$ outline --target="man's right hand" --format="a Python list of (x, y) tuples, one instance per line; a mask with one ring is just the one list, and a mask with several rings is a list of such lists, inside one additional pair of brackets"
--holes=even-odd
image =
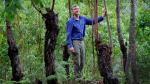
[(74, 53), (75, 52), (73, 47), (71, 47), (70, 49), (69, 47), (69, 51), (72, 53)]
[(108, 15), (108, 11), (106, 9), (104, 13), (102, 16), (102, 17), (106, 17)]

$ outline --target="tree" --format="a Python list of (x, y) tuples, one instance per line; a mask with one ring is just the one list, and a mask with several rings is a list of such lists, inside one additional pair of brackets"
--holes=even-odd
[(129, 73), (129, 67), (131, 62), (131, 66), (133, 77), (133, 82), (134, 84), (138, 84), (138, 80), (136, 68), (136, 52), (135, 37), (135, 11), (134, 0), (131, 0), (131, 10), (130, 23), (130, 27), (129, 32), (130, 30), (129, 35), (129, 52), (128, 56), (125, 70), (126, 74), (127, 82), (129, 84), (131, 84), (131, 81)]
[[(108, 17), (107, 18), (107, 22), (109, 31), (110, 39), (111, 46), (107, 45), (106, 43), (102, 44), (102, 38), (98, 36), (98, 11), (97, 13), (98, 9), (98, 0), (95, 0), (95, 22), (96, 20), (95, 24), (95, 28), (94, 33), (95, 31), (94, 35), (95, 33), (95, 40), (96, 46), (95, 44), (97, 53), (98, 64), (98, 68), (102, 77), (104, 78), (103, 80), (104, 84), (118, 84), (118, 80), (117, 78), (113, 78), (113, 71), (111, 57), (112, 52), (113, 48), (113, 45), (111, 36), (111, 32), (109, 24)], [(105, 0), (104, 1), (105, 7), (105, 11), (106, 9), (107, 11), (106, 4)]]
[(134, 7), (135, 3), (134, 5), (134, 0), (131, 0), (131, 11), (130, 22), (130, 26), (129, 39), (129, 56), (131, 59), (131, 65), (133, 77), (133, 82), (134, 84), (138, 84), (138, 80), (136, 66), (136, 51), (135, 38), (135, 5)]
[[(7, 40), (9, 45), (8, 52), (9, 57), (11, 61), (12, 70), (12, 74), (13, 78), (11, 80), (17, 81), (21, 81), (23, 76), (22, 71), (21, 73), (20, 62), (18, 55), (18, 48), (14, 40), (13, 33), (12, 35), (11, 23), (6, 19), (7, 34)], [(5, 3), (7, 3), (7, 0), (5, 0)], [(7, 8), (9, 4), (5, 6)]]
[(117, 14), (117, 30), (118, 36), (120, 47), (121, 53), (122, 51), (123, 59), (123, 63), (124, 71), (125, 73), (125, 69), (127, 57), (127, 42), (125, 45), (124, 40), (122, 34), (120, 23), (120, 0), (117, 0), (117, 7), (116, 8), (117, 12), (116, 10)]
[[(46, 77), (48, 77), (56, 74), (55, 69), (54, 54), (55, 47), (57, 39), (58, 33), (59, 35), (58, 20), (58, 14), (56, 14), (53, 12), (55, 1), (56, 0), (53, 0), (53, 4), (51, 10), (50, 8), (46, 8), (47, 13), (45, 15), (42, 10), (37, 8), (34, 4), (33, 0), (32, 0), (32, 4), (37, 11), (42, 14), (43, 18), (45, 21), (46, 29), (47, 29), (45, 34), (45, 38), (44, 51), (45, 69), (46, 67)], [(48, 79), (47, 84), (57, 84), (58, 80), (57, 82), (57, 78), (52, 78), (54, 79)]]

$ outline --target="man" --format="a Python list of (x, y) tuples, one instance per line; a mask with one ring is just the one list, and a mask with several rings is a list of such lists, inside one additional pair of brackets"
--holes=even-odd
[[(85, 55), (85, 51), (83, 39), (85, 35), (85, 25), (92, 25), (92, 20), (87, 18), (83, 16), (78, 15), (80, 14), (80, 10), (78, 6), (77, 5), (73, 5), (72, 8), (71, 13), (72, 11), (73, 15), (67, 22), (66, 27), (66, 33), (67, 37), (66, 39), (67, 43), (69, 46), (69, 50), (72, 54), (74, 69), (75, 77), (77, 80), (80, 79), (78, 80), (82, 79), (82, 75), (81, 74), (84, 63)], [(103, 16), (104, 17), (108, 14), (106, 10), (105, 12), (102, 16), (98, 17), (98, 22), (102, 21), (103, 20)], [(93, 24), (95, 24), (95, 19), (93, 19)]]

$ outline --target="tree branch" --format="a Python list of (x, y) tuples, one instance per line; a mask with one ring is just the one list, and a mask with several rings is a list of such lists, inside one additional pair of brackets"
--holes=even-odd
[(70, 0), (68, 0), (69, 6), (69, 15), (71, 19), (71, 9), (70, 4)]
[(94, 47), (94, 43), (93, 39), (94, 35), (93, 36), (94, 28), (92, 15), (92, 10), (90, 5), (90, 1), (88, 0), (89, 8), (91, 16), (92, 26), (92, 41), (93, 53), (93, 71), (92, 72), (94, 76), (95, 74), (95, 60)]
[(44, 14), (42, 10), (37, 8), (35, 5), (33, 0), (31, 0), (33, 6), (37, 11), (43, 15)]
[[(107, 20), (107, 23), (109, 31), (110, 42), (111, 46), (111, 53), (113, 50), (113, 44), (111, 32), (110, 26), (109, 22), (108, 15), (106, 16)], [(106, 11), (107, 11), (106, 0), (104, 0), (105, 10)]]
[(98, 37), (98, 0), (95, 0), (95, 32), (94, 30), (95, 34), (95, 40), (99, 41), (97, 40), (99, 40)]
[(51, 10), (53, 11), (55, 2), (55, 0), (53, 0), (53, 2)]

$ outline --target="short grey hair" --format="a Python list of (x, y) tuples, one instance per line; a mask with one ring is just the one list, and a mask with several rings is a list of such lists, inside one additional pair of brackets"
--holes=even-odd
[(74, 7), (79, 7), (77, 5), (73, 5), (71, 9), (72, 11)]

